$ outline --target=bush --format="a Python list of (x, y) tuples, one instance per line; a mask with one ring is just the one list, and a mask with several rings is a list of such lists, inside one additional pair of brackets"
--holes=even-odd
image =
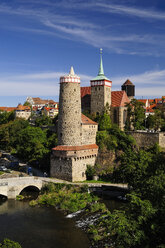
[(24, 199), (24, 196), (22, 195), (17, 195), (16, 198), (16, 200), (20, 201)]
[(88, 180), (92, 180), (93, 176), (95, 175), (96, 171), (94, 167), (90, 165), (87, 165), (86, 174), (86, 176)]
[(8, 239), (3, 239), (5, 240), (1, 243), (3, 244), (0, 244), (0, 248), (21, 248), (21, 245), (17, 242), (12, 241)]

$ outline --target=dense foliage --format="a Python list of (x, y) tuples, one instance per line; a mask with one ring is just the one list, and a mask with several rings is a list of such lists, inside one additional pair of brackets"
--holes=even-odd
[(100, 150), (105, 150), (103, 149), (112, 150), (124, 150), (128, 148), (129, 147), (131, 148), (134, 144), (135, 146), (135, 142), (133, 138), (133, 137), (126, 134), (124, 133), (126, 132), (121, 131), (117, 126), (113, 125), (112, 127), (107, 130), (98, 131), (97, 134), (96, 140), (97, 144), (98, 145)]
[(21, 248), (21, 245), (17, 242), (12, 241), (8, 239), (3, 239), (5, 240), (1, 243), (0, 244), (0, 248)]
[[(165, 247), (165, 235), (164, 237), (165, 224), (165, 154), (160, 151), (159, 147), (157, 145), (148, 151), (140, 150), (134, 150), (128, 149), (121, 157), (121, 165), (116, 170), (114, 174), (116, 181), (128, 183), (130, 190), (130, 194), (127, 195), (128, 202), (126, 210), (117, 210), (112, 213), (108, 213), (107, 217), (101, 218), (98, 222), (98, 226), (97, 230), (102, 230), (103, 228), (105, 233), (104, 238), (111, 243), (115, 245), (111, 247), (133, 247), (140, 248)], [(97, 232), (97, 239), (102, 239), (102, 232)], [(95, 228), (91, 227), (90, 231), (95, 237)]]
[(35, 120), (35, 124), (37, 127), (48, 126), (52, 124), (53, 122), (53, 120), (49, 117), (45, 115), (41, 115), (43, 116), (38, 116)]
[(127, 107), (127, 118), (125, 126), (126, 131), (127, 130), (132, 130), (132, 127), (134, 130), (138, 130), (145, 129), (145, 113), (144, 104), (135, 99), (133, 99), (126, 105)]
[(0, 126), (0, 149), (8, 151), (14, 153), (20, 158), (24, 161), (29, 162), (35, 164), (39, 164), (43, 166), (47, 166), (49, 163), (49, 159), (52, 146), (53, 148), (57, 143), (57, 134), (52, 132), (48, 129), (43, 130), (39, 127), (33, 127), (29, 125), (29, 122), (22, 119), (16, 119)]
[(38, 205), (36, 204), (42, 205), (46, 205), (55, 207), (65, 211), (69, 213), (75, 212), (79, 210), (85, 209), (91, 212), (99, 211), (100, 210), (105, 212), (106, 208), (104, 204), (98, 203), (98, 197), (88, 193), (88, 188), (86, 185), (81, 187), (67, 184), (57, 184), (49, 183), (49, 184), (45, 186), (42, 190), (41, 194), (38, 198), (37, 200), (30, 201), (30, 205), (33, 206)]
[(1, 112), (0, 115), (0, 125), (8, 123), (10, 121), (14, 120), (14, 111), (10, 111), (12, 112)]

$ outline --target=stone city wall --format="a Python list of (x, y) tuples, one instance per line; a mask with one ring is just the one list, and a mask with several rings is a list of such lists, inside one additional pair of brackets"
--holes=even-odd
[(157, 143), (163, 148), (165, 148), (165, 132), (153, 132), (155, 133), (149, 132), (132, 131), (128, 132), (127, 133), (133, 136), (136, 141), (137, 145), (140, 147), (150, 147)]

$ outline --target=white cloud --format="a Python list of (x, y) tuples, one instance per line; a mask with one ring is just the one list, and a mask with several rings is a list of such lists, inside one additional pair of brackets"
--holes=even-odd
[[(124, 34), (114, 31), (113, 27), (109, 28), (105, 26), (102, 28), (101, 24), (94, 24), (91, 20), (93, 19), (88, 17), (88, 21), (85, 19), (77, 18), (76, 15), (66, 15), (62, 14), (55, 9), (51, 10), (49, 4), (53, 4), (49, 2), (44, 5), (48, 5), (47, 8), (30, 8), (30, 5), (26, 8), (21, 7), (13, 8), (7, 5), (0, 4), (0, 12), (5, 13), (11, 15), (15, 15), (19, 16), (24, 19), (32, 19), (33, 23), (33, 28), (27, 24), (22, 25), (21, 21), (14, 24), (2, 26), (11, 30), (26, 32), (31, 32), (37, 35), (47, 35), (56, 36), (60, 37), (64, 39), (68, 39), (86, 43), (92, 46), (97, 47), (101, 47), (106, 48), (110, 50), (119, 54), (142, 55), (155, 55), (157, 56), (165, 53), (164, 48), (165, 35), (156, 35), (152, 33), (140, 34), (136, 34), (136, 31), (134, 30), (130, 33), (124, 33)], [(88, 8), (92, 11), (99, 7), (99, 11), (112, 11), (116, 13), (121, 13), (142, 16), (145, 14), (146, 17), (150, 17), (155, 16), (155, 18), (159, 16), (165, 19), (165, 13), (161, 13), (161, 15), (157, 12), (132, 8), (122, 5), (106, 4), (103, 2), (97, 1), (94, 3), (91, 1), (83, 3), (82, 2), (78, 4), (74, 1), (75, 2), (70, 1), (68, 5), (64, 0), (60, 3), (56, 3), (52, 5), (60, 7), (74, 9), (84, 8)], [(152, 51), (146, 45), (152, 45)]]
[[(20, 75), (12, 75), (4, 77), (0, 77), (0, 87), (1, 91), (0, 92), (0, 96), (21, 96), (19, 95), (25, 96), (29, 95), (36, 96), (48, 96), (46, 95), (53, 96), (58, 96), (59, 94), (59, 80), (60, 76), (68, 74), (68, 72), (47, 72), (43, 73), (28, 74)], [(81, 85), (89, 85), (90, 78), (94, 78), (93, 77), (88, 75), (80, 74), (81, 81)]]
[(95, 6), (98, 6), (99, 8), (99, 10), (103, 10), (105, 12), (116, 13), (120, 14), (129, 15), (145, 19), (150, 19), (165, 20), (165, 12), (156, 11), (156, 10), (147, 9), (143, 9), (135, 7), (130, 7), (123, 5), (119, 5), (108, 3), (108, 4), (101, 2), (96, 2)]
[(121, 89), (117, 87), (121, 87), (121, 86), (128, 78), (135, 86), (136, 92), (136, 96), (142, 97), (143, 96), (160, 96), (165, 95), (165, 70), (154, 70), (152, 71), (147, 71), (141, 74), (132, 75), (128, 75), (112, 78), (112, 90), (119, 90)]

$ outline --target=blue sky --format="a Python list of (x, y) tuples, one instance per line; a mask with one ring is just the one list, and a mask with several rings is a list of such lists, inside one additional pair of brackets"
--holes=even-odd
[(128, 78), (136, 85), (136, 97), (159, 97), (165, 94), (165, 0), (69, 0), (2, 0), (0, 2), (0, 106), (15, 106), (20, 102), (24, 102), (27, 96), (33, 96), (58, 100), (59, 88), (59, 77), (64, 74), (68, 73), (69, 69), (73, 65), (75, 71), (81, 78), (81, 86), (89, 86), (90, 79), (97, 75), (99, 66), (99, 48), (103, 47), (103, 61), (105, 74), (112, 82), (112, 90), (120, 90), (121, 86)]

